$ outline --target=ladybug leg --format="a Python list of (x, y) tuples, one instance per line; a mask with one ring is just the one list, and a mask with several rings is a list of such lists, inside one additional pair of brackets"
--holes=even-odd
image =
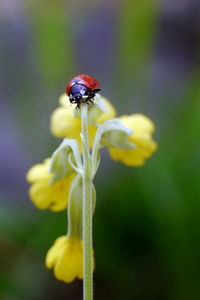
[(95, 97), (95, 96), (98, 91), (99, 93), (100, 89), (94, 89), (87, 92), (87, 94), (88, 96), (85, 101), (88, 105), (89, 104), (88, 101), (93, 104), (95, 103), (91, 100)]
[(77, 104), (76, 109), (80, 108), (80, 106), (81, 102), (79, 101), (75, 102), (73, 102)]
[(89, 94), (91, 92), (95, 94), (99, 92), (100, 91), (102, 90), (100, 89), (94, 89), (90, 91), (89, 90)]
[[(92, 99), (88, 99), (86, 100), (90, 102), (90, 103), (94, 104), (93, 100)], [(89, 104), (88, 102), (86, 103)]]
[(76, 109), (80, 107), (80, 105), (81, 101), (79, 100), (74, 99), (70, 99), (70, 103), (75, 104), (77, 104)]
[[(90, 105), (90, 103), (94, 104), (94, 102), (92, 100), (94, 98), (95, 95), (92, 95), (92, 94), (88, 95), (88, 97), (85, 100), (84, 102), (86, 102), (88, 105)], [(88, 101), (90, 101), (88, 102)], [(89, 103), (89, 102), (91, 102)]]
[[(93, 104), (94, 104), (93, 99), (95, 95), (89, 95), (85, 101), (88, 105)], [(90, 102), (90, 103), (89, 104), (89, 102)]]

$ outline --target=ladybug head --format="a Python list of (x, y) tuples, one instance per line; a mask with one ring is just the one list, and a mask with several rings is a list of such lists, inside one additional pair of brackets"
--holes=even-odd
[(80, 94), (77, 94), (73, 95), (71, 98), (70, 96), (70, 100), (75, 101), (80, 101), (82, 99), (82, 95)]

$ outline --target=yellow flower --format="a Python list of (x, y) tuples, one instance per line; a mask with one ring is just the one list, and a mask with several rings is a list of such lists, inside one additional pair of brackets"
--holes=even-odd
[[(54, 268), (54, 274), (57, 279), (64, 281), (68, 283), (72, 282), (76, 278), (83, 279), (83, 241), (74, 236), (73, 237), (61, 236), (55, 240), (54, 244), (47, 253), (45, 263), (47, 268)], [(94, 257), (93, 259), (93, 270), (94, 268)]]
[(51, 185), (49, 185), (50, 180), (52, 176), (52, 174), (48, 172), (50, 162), (50, 158), (44, 160), (43, 164), (37, 164), (30, 168), (27, 174), (27, 180), (31, 185), (29, 192), (30, 197), (32, 201), (36, 206), (37, 208), (41, 209), (45, 209), (49, 208), (51, 210), (55, 212), (60, 211), (66, 208), (67, 206), (69, 190), (71, 182), (75, 175), (74, 174), (57, 181)]
[(122, 150), (115, 148), (109, 148), (109, 152), (113, 160), (120, 161), (129, 166), (140, 166), (144, 165), (146, 159), (150, 157), (156, 150), (157, 146), (156, 142), (152, 140), (152, 135), (155, 129), (153, 122), (147, 117), (141, 114), (135, 114), (128, 116), (126, 115), (119, 118), (125, 126), (129, 127), (133, 130), (133, 134), (131, 134), (128, 140), (136, 145), (137, 149), (132, 149)]
[[(51, 117), (51, 131), (53, 135), (59, 138), (63, 138), (76, 139), (78, 143), (80, 150), (81, 148), (81, 139), (80, 135), (81, 129), (81, 122), (80, 118), (75, 118), (73, 115), (74, 105), (70, 104), (69, 99), (67, 95), (63, 94), (59, 99), (59, 102), (61, 106), (56, 109), (53, 113)], [(107, 120), (115, 117), (116, 113), (115, 109), (107, 99), (103, 97), (101, 97), (106, 109), (106, 112), (101, 115), (96, 121), (96, 123), (102, 123)], [(97, 128), (95, 125), (89, 125), (89, 140), (90, 148), (92, 147)]]

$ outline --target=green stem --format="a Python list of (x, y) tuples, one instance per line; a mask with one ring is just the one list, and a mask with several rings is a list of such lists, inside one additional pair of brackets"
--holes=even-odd
[(81, 121), (82, 133), (83, 167), (83, 251), (84, 255), (83, 260), (84, 270), (83, 274), (84, 294), (84, 300), (93, 300), (93, 282), (92, 259), (92, 185), (91, 158), (89, 150), (88, 126), (88, 109), (87, 104), (81, 102)]
[(103, 133), (104, 130), (102, 126), (100, 125), (99, 125), (95, 136), (92, 152), (92, 175), (94, 176), (97, 170), (98, 166), (98, 161), (99, 147), (101, 139), (101, 137)]

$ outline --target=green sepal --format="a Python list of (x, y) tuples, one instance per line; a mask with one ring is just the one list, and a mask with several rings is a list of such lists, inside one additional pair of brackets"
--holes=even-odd
[(101, 161), (100, 157), (100, 153), (98, 151), (97, 155), (96, 160), (92, 160), (91, 168), (92, 170), (92, 178), (93, 180), (95, 176), (100, 164), (100, 159)]
[(76, 140), (70, 139), (64, 139), (60, 146), (56, 149), (51, 158), (49, 170), (49, 172), (53, 174), (53, 175), (50, 181), (50, 185), (63, 178), (67, 176), (68, 176), (74, 172), (74, 170), (71, 165), (69, 161), (69, 155), (74, 165), (77, 165), (78, 169), (82, 167), (82, 164), (81, 159)]
[(127, 149), (136, 148), (136, 145), (128, 140), (128, 138), (133, 132), (131, 129), (123, 125), (123, 124), (119, 119), (115, 118), (116, 119), (111, 119), (106, 121), (102, 124), (97, 126), (102, 126), (102, 131), (103, 131), (101, 139), (101, 144), (108, 147), (114, 147), (120, 149)]
[[(83, 181), (82, 176), (78, 175), (73, 179), (73, 180), (71, 184), (69, 195), (68, 206), (68, 237), (73, 236), (77, 236), (80, 241), (83, 237)], [(96, 203), (96, 193), (94, 185), (92, 185), (92, 200), (93, 214), (94, 214)]]
[[(104, 102), (99, 94), (96, 94), (93, 100), (92, 98), (92, 102), (93, 101), (95, 105), (89, 105), (88, 108), (88, 121), (90, 125), (92, 125), (96, 124), (97, 119), (104, 113), (106, 112), (106, 107)], [(81, 110), (79, 109), (74, 109), (74, 117), (77, 118), (81, 118)]]

